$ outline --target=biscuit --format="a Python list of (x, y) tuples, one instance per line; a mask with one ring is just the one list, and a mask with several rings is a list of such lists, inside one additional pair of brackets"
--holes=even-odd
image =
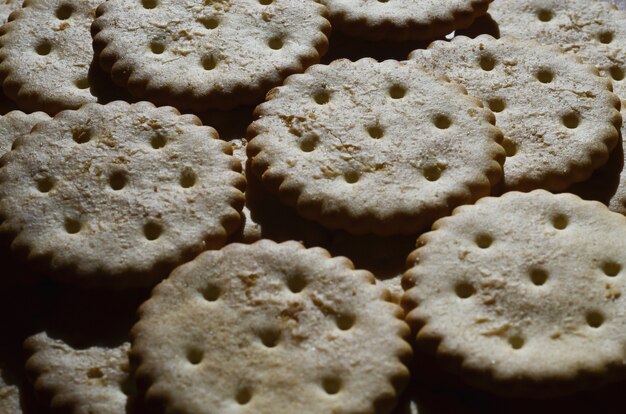
[(321, 0), (328, 8), (333, 26), (350, 35), (373, 40), (388, 40), (399, 41), (429, 39), (445, 35), (458, 29), (470, 26), (475, 18), (485, 14), (489, 5), (494, 0), (449, 0), (444, 2), (436, 0), (397, 0), (389, 2), (388, 0)]
[(45, 112), (37, 112), (29, 114), (26, 114), (20, 111), (12, 111), (4, 115), (0, 116), (0, 157), (11, 149), (14, 140), (18, 137), (22, 135), (28, 134), (37, 123), (49, 120), (51, 119)]
[(245, 183), (240, 164), (231, 154), (231, 145), (217, 139), (215, 129), (202, 126), (199, 119), (192, 115), (181, 115), (173, 108), (157, 108), (146, 102), (131, 105), (120, 101), (106, 105), (89, 104), (76, 111), (64, 111), (49, 122), (38, 124), (29, 135), (17, 139), (12, 150), (3, 157), (0, 172), (0, 215), (5, 219), (0, 226), (0, 233), (11, 238), (13, 253), (40, 264), (60, 281), (120, 287), (134, 285), (151, 285), (166, 275), (175, 266), (208, 248), (220, 248), (238, 227)]
[(23, 8), (11, 14), (11, 21), (0, 28), (0, 80), (4, 93), (26, 111), (44, 111), (52, 115), (63, 109), (75, 109), (84, 104), (98, 100), (90, 91), (89, 68), (93, 58), (93, 53), (89, 28), (93, 20), (95, 8), (102, 0), (28, 0)]
[(503, 131), (505, 138), (503, 143), (508, 155), (504, 168), (504, 189), (527, 191), (540, 188), (556, 191), (565, 190), (572, 182), (579, 182), (589, 178), (594, 170), (607, 162), (610, 152), (618, 141), (621, 122), (619, 98), (613, 94), (610, 81), (599, 77), (596, 69), (552, 47), (543, 46), (533, 41), (523, 41), (508, 37), (496, 39), (484, 34), (475, 39), (457, 37), (451, 42), (436, 41), (426, 50), (415, 50), (409, 58), (425, 70), (446, 76), (464, 86), (471, 95), (479, 99), (495, 113), (497, 126)]
[(25, 342), (25, 349), (30, 355), (25, 367), (32, 377), (36, 391), (47, 399), (51, 408), (57, 412), (65, 412), (77, 414), (120, 414), (126, 412), (129, 396), (135, 388), (130, 381), (128, 354), (130, 343), (126, 342), (117, 347), (94, 346), (83, 348), (75, 348), (61, 340), (50, 337), (45, 331), (28, 338)]
[(268, 100), (256, 109), (257, 120), (249, 127), (248, 155), (253, 173), (262, 179), (264, 185), (306, 218), (318, 221), (328, 228), (342, 228), (355, 234), (374, 233), (381, 236), (416, 233), (460, 204), (469, 203), (490, 193), (492, 186), (501, 179), (504, 151), (500, 144), (503, 134), (493, 125), (495, 118), (477, 99), (466, 96), (463, 88), (430, 75), (408, 62), (387, 61), (380, 63), (369, 58), (356, 61), (338, 60), (328, 65), (314, 65), (305, 74), (290, 76), (282, 86), (268, 93)]
[(98, 7), (97, 18), (92, 27), (94, 48), (102, 66), (118, 85), (126, 86), (134, 96), (160, 104), (174, 105), (178, 108), (202, 111), (208, 108), (227, 109), (240, 105), (258, 103), (270, 88), (278, 85), (290, 74), (300, 72), (313, 63), (317, 63), (328, 47), (329, 22), (325, 18), (327, 9), (313, 0), (222, 0), (203, 2), (175, 2), (168, 0), (110, 0)]
[(163, 282), (154, 289), (151, 298), (140, 307), (140, 319), (131, 332), (132, 345), (131, 354), (139, 389), (144, 390), (154, 412), (203, 413), (231, 413), (244, 411), (262, 414), (305, 413), (389, 413), (409, 375), (405, 364), (412, 350), (404, 338), (409, 329), (402, 320), (402, 308), (385, 300), (389, 292), (377, 285), (369, 272), (356, 270), (346, 258), (332, 258), (323, 248), (306, 249), (295, 241), (279, 244), (264, 240), (251, 245), (232, 244), (219, 251), (205, 252), (193, 261), (178, 268)]
[(604, 382), (626, 378), (626, 320), (624, 315), (626, 280), (623, 269), (626, 262), (626, 217), (610, 211), (598, 202), (585, 201), (571, 194), (554, 195), (541, 189), (528, 193), (510, 192), (499, 198), (484, 198), (475, 205), (457, 208), (453, 215), (436, 222), (433, 231), (420, 236), (418, 249), (407, 259), (410, 269), (404, 274), (403, 285), (406, 290), (402, 303), (408, 313), (407, 320), (414, 330), (417, 345), (425, 351), (436, 354), (443, 365), (459, 374), (472, 385), (506, 396), (547, 397), (599, 386)]
[(0, 412), (4, 413), (19, 414), (23, 413), (20, 402), (20, 391), (19, 387), (9, 375), (0, 362)]
[(617, 9), (615, 5), (602, 1), (574, 0), (563, 1), (559, 0), (494, 0), (488, 11), (497, 24), (502, 35), (510, 35), (521, 38), (532, 38), (542, 43), (558, 45), (567, 52), (574, 53), (584, 61), (597, 67), (602, 75), (613, 79), (615, 94), (626, 100), (626, 81), (624, 77), (626, 70), (626, 11)]

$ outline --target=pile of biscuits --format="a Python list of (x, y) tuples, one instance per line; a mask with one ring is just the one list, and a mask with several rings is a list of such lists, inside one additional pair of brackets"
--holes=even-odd
[(626, 4), (622, 1), (568, 0), (5, 0), (0, 11), (0, 413), (246, 413), (377, 414), (625, 411), (619, 392), (626, 386), (626, 179), (622, 136), (626, 131)]

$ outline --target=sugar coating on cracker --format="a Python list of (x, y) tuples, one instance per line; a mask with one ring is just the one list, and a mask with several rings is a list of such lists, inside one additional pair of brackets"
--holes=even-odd
[(152, 296), (140, 309), (140, 320), (131, 331), (132, 345), (131, 356), (139, 362), (136, 372), (138, 383), (146, 384), (146, 398), (167, 412), (206, 413), (234, 413), (243, 411), (266, 414), (351, 412), (366, 413), (389, 413), (407, 377), (408, 371), (404, 364), (412, 351), (404, 337), (409, 333), (400, 307), (388, 301), (388, 293), (369, 272), (356, 270), (347, 258), (333, 258), (322, 248), (306, 249), (296, 241), (278, 244), (264, 239), (252, 245), (232, 244), (218, 251), (204, 253), (193, 261), (180, 267), (154, 290)]
[(161, 0), (111, 0), (98, 7), (98, 17), (93, 26), (94, 44), (103, 68), (111, 73), (114, 80), (121, 85), (126, 85), (134, 95), (159, 103), (166, 103), (181, 108), (204, 110), (209, 107), (224, 109), (247, 103), (258, 103), (271, 87), (279, 85), (286, 76), (303, 70), (310, 65), (317, 62), (328, 46), (329, 23), (326, 19), (326, 8), (312, 0), (223, 0), (209, 1), (187, 0), (183, 1)]
[(419, 49), (410, 54), (410, 59), (425, 70), (446, 76), (464, 86), (470, 94), (482, 100), (495, 114), (497, 126), (503, 131), (505, 137), (503, 142), (507, 155), (504, 171), (504, 187), (508, 190), (529, 190), (540, 188), (556, 191), (565, 189), (572, 183), (587, 179), (594, 170), (604, 164), (618, 141), (621, 122), (619, 98), (611, 92), (612, 88), (610, 81), (600, 77), (593, 66), (587, 65), (553, 47), (543, 46), (535, 42), (506, 37), (495, 39), (486, 34), (475, 39), (459, 36), (451, 42), (436, 41), (425, 50)]
[(406, 292), (403, 298), (409, 324), (415, 329), (417, 342), (435, 351), (456, 370), (460, 370), (471, 383), (498, 393), (511, 395), (544, 396), (570, 392), (626, 376), (626, 318), (624, 311), (626, 304), (626, 241), (623, 236), (626, 231), (626, 218), (610, 211), (598, 202), (584, 201), (571, 194), (554, 195), (541, 189), (530, 193), (510, 192), (499, 198), (483, 198), (476, 205), (457, 208), (452, 216), (438, 221), (431, 232), (420, 237), (417, 250), (410, 256), (403, 282)]
[(94, 346), (75, 348), (61, 339), (53, 338), (44, 331), (26, 339), (25, 349), (31, 354), (26, 364), (26, 368), (31, 374), (36, 391), (48, 397), (51, 409), (75, 413), (119, 414), (126, 412), (128, 394), (134, 392), (130, 377), (128, 355), (130, 343), (126, 342), (116, 347)]
[(207, 248), (221, 247), (239, 224), (245, 183), (240, 164), (231, 154), (231, 145), (217, 139), (215, 129), (202, 126), (198, 117), (180, 114), (172, 107), (157, 108), (146, 102), (131, 105), (120, 101), (106, 105), (90, 104), (77, 111), (63, 111), (50, 122), (40, 123), (28, 136), (17, 139), (13, 150), (3, 157), (0, 172), (0, 215), (4, 220), (0, 226), (0, 231), (13, 238), (13, 251), (28, 254), (29, 259), (44, 260), (60, 278), (87, 284), (92, 282), (120, 286), (152, 283), (165, 275), (171, 267)]
[(338, 60), (328, 65), (314, 65), (305, 74), (289, 77), (285, 84), (269, 93), (268, 100), (256, 109), (257, 120), (249, 127), (248, 155), (253, 171), (269, 189), (279, 194), (286, 203), (296, 207), (301, 215), (332, 228), (343, 228), (354, 233), (372, 232), (381, 235), (415, 232), (450, 212), (452, 208), (489, 194), (492, 186), (501, 179), (504, 151), (498, 143), (503, 138), (500, 130), (493, 126), (493, 114), (474, 98), (467, 97), (463, 88), (426, 73), (410, 63), (393, 61), (377, 62), (372, 59), (363, 59), (356, 62)]
[(626, 80), (624, 79), (626, 71), (626, 11), (617, 9), (615, 5), (604, 1), (570, 0), (566, 1), (554, 0), (495, 0), (488, 11), (498, 25), (501, 35), (508, 35), (524, 38), (533, 38), (542, 43), (558, 45), (567, 52), (575, 54), (589, 64), (595, 65), (603, 75), (613, 80), (615, 91), (622, 99), (626, 99)]
[(473, 22), (475, 17), (485, 14), (489, 4), (494, 0), (391, 0), (320, 0), (328, 7), (332, 23), (341, 29), (351, 35), (373, 40), (390, 40), (401, 41), (433, 38), (445, 35), (457, 29), (466, 28)]
[(29, 114), (26, 114), (20, 111), (12, 111), (4, 115), (0, 115), (0, 157), (11, 149), (14, 140), (18, 137), (22, 135), (28, 134), (37, 123), (49, 120), (51, 119), (45, 112), (37, 112)]
[(29, 0), (24, 7), (11, 15), (12, 19), (0, 29), (0, 79), (5, 95), (18, 102), (19, 107), (29, 111), (43, 111), (53, 114), (64, 109), (75, 109), (86, 103), (97, 101), (90, 91), (90, 82), (88, 78), (89, 68), (93, 58), (92, 42), (90, 34), (90, 27), (93, 21), (95, 10), (101, 0)]

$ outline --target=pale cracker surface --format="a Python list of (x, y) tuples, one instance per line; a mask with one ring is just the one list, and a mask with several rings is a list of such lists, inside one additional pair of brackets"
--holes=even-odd
[(541, 190), (528, 193), (510, 192), (499, 198), (483, 198), (474, 206), (458, 207), (453, 216), (439, 220), (430, 232), (420, 237), (418, 249), (409, 258), (410, 269), (404, 275), (403, 285), (407, 290), (402, 302), (408, 312), (407, 321), (417, 330), (417, 344), (437, 343), (436, 352), (473, 384), (501, 394), (536, 397), (571, 392), (625, 376), (626, 372), (626, 275), (624, 271), (626, 264), (626, 218), (610, 211), (598, 202), (584, 201), (571, 194), (554, 195)]
[(70, 1), (60, 0), (29, 0), (26, 6), (15, 13), (15, 18), (0, 29), (0, 78), (4, 92), (10, 98), (16, 101), (22, 109), (30, 111), (44, 111), (52, 115), (63, 109), (75, 109), (86, 103), (96, 101), (90, 90), (88, 75), (93, 56), (90, 28), (94, 18), (95, 9), (101, 0)]
[(240, 164), (231, 154), (231, 145), (217, 139), (216, 130), (201, 125), (199, 119), (191, 115), (181, 115), (173, 108), (157, 108), (146, 102), (132, 105), (119, 101), (106, 105), (92, 104), (75, 111), (63, 111), (53, 121), (39, 124), (28, 136), (18, 139), (16, 148), (2, 158), (3, 167), (0, 171), (0, 214), (5, 218), (0, 230), (14, 238), (13, 250), (26, 249), (30, 259), (45, 260), (60, 278), (86, 284), (95, 283), (109, 286), (144, 285), (154, 283), (174, 266), (203, 250), (222, 246), (239, 224), (245, 183)]
[(133, 388), (129, 386), (129, 369), (128, 352), (131, 344), (127, 342), (117, 347), (94, 346), (76, 349), (62, 340), (50, 337), (47, 333), (42, 332), (26, 339), (25, 348), (31, 355), (26, 364), (26, 369), (32, 374), (35, 390), (50, 398), (49, 404), (52, 409), (63, 410), (77, 414), (125, 414), (128, 398), (127, 394)]
[(98, 18), (93, 26), (94, 46), (100, 57), (100, 62), (118, 84), (127, 86), (134, 95), (159, 103), (200, 110), (211, 108), (227, 109), (241, 104), (258, 102), (271, 87), (279, 85), (286, 76), (303, 70), (311, 64), (319, 62), (319, 58), (327, 49), (330, 26), (325, 17), (327, 8), (312, 0), (220, 0), (204, 2), (193, 0), (176, 1), (168, 0), (110, 0), (98, 8)]
[(23, 0), (0, 0), (0, 25), (5, 24), (8, 19), (9, 15), (14, 11), (22, 7)]
[(588, 178), (594, 169), (606, 163), (610, 152), (617, 144), (622, 120), (619, 113), (620, 101), (613, 93), (610, 81), (598, 76), (596, 69), (552, 47), (542, 46), (536, 42), (506, 37), (495, 39), (486, 34), (473, 39), (458, 36), (451, 42), (436, 41), (425, 50), (419, 49), (411, 53), (410, 59), (427, 71), (446, 76), (464, 86), (472, 96), (479, 98), (496, 115), (496, 124), (506, 136), (503, 143), (508, 155), (504, 168), (504, 186), (506, 190), (529, 190), (540, 188), (556, 191), (563, 190), (571, 184)]
[(256, 111), (257, 120), (249, 128), (248, 154), (253, 172), (286, 203), (296, 207), (300, 214), (331, 228), (343, 228), (354, 233), (372, 232), (379, 235), (412, 234), (450, 212), (452, 208), (489, 194), (492, 186), (500, 180), (504, 151), (500, 144), (503, 134), (493, 126), (494, 115), (475, 99), (465, 96), (465, 90), (426, 73), (409, 62), (386, 61), (379, 63), (370, 58), (354, 62), (338, 59), (328, 66), (314, 65), (305, 74), (289, 77), (284, 86), (274, 89)]
[(237, 413), (241, 411), (272, 414), (349, 412), (368, 413), (388, 413), (393, 406), (397, 394), (407, 378), (408, 369), (402, 364), (411, 353), (410, 345), (403, 339), (408, 332), (400, 307), (389, 302), (387, 290), (376, 284), (370, 272), (355, 270), (347, 258), (332, 258), (323, 248), (305, 249), (295, 241), (279, 244), (264, 240), (251, 245), (232, 244), (219, 251), (204, 253), (193, 261), (180, 267), (165, 281), (156, 287), (151, 297), (140, 309), (140, 320), (131, 332), (132, 346), (131, 354), (139, 363), (136, 373), (139, 380), (147, 384), (146, 398), (169, 412), (192, 413)]

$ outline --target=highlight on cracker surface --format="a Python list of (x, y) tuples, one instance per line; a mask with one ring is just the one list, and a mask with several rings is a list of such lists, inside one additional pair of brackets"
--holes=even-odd
[(502, 134), (493, 124), (496, 120), (490, 111), (458, 85), (425, 72), (408, 62), (388, 61), (380, 63), (370, 58), (353, 62), (343, 59), (327, 65), (314, 65), (306, 73), (288, 78), (284, 85), (269, 92), (267, 101), (256, 108), (257, 119), (249, 128), (248, 156), (253, 173), (260, 178), (266, 187), (305, 217), (333, 229), (341, 228), (357, 234), (374, 233), (378, 235), (411, 234), (425, 228), (460, 204), (470, 203), (490, 193), (491, 189), (501, 178), (505, 153), (501, 146)]
[(333, 258), (322, 248), (306, 249), (296, 241), (277, 244), (266, 239), (250, 245), (232, 244), (219, 251), (206, 252), (176, 270), (154, 290), (151, 298), (140, 307), (140, 320), (132, 330), (131, 358), (137, 361), (136, 374), (150, 405), (156, 410), (186, 413), (205, 413), (245, 411), (271, 414), (351, 412), (368, 413), (390, 413), (408, 378), (407, 364), (412, 349), (405, 339), (409, 332), (400, 307), (388, 301), (388, 290), (376, 284), (372, 273), (354, 269), (350, 260), (341, 257)]
[(212, 128), (203, 126), (196, 116), (181, 114), (173, 108), (157, 108), (146, 102), (131, 105), (120, 101), (107, 105), (89, 104), (76, 111), (64, 111), (48, 122), (38, 124), (29, 134), (16, 140), (11, 151), (3, 157), (0, 172), (0, 214), (4, 219), (0, 226), (0, 232), (12, 241), (12, 251), (28, 260), (45, 262), (44, 274), (51, 272), (55, 278), (80, 284), (120, 287), (154, 284), (174, 267), (208, 248), (220, 248), (239, 225), (245, 180), (241, 173), (241, 164), (233, 157), (231, 145), (217, 139), (217, 133)]
[(403, 301), (409, 324), (414, 328), (416, 343), (427, 352), (437, 354), (442, 365), (456, 371), (472, 385), (503, 395), (539, 398), (567, 394), (626, 378), (625, 351), (626, 335), (624, 310), (626, 303), (623, 269), (626, 262), (626, 218), (609, 210), (598, 202), (585, 201), (571, 194), (554, 195), (541, 189), (528, 193), (510, 192), (499, 198), (483, 198), (476, 205), (459, 207), (452, 215), (435, 223), (433, 231), (420, 236), (419, 247), (408, 259), (410, 268), (404, 275), (403, 285), (406, 290)]

